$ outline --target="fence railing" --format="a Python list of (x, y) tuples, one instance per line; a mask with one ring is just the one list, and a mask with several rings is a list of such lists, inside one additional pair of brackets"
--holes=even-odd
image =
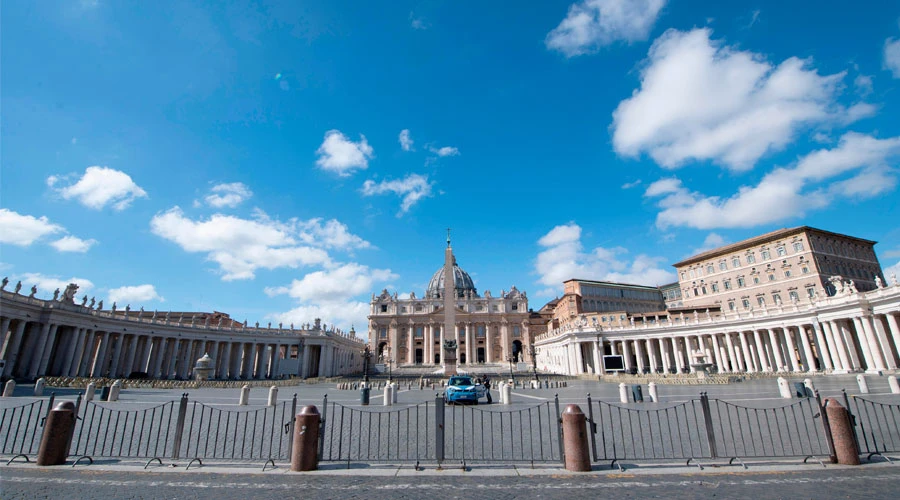
[(900, 402), (895, 398), (891, 398), (895, 402), (882, 402), (858, 396), (848, 396), (845, 391), (843, 395), (846, 406), (851, 415), (851, 421), (855, 428), (855, 435), (860, 453), (867, 454), (870, 460), (876, 454), (891, 462), (892, 460), (886, 453), (900, 453)]
[(43, 423), (54, 402), (54, 397), (52, 396), (47, 400), (40, 399), (12, 406), (4, 407), (0, 413), (0, 453), (7, 455), (28, 455), (37, 453), (42, 432)]

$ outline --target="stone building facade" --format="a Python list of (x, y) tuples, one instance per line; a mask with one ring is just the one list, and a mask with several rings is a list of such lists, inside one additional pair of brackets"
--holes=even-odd
[(447, 242), (451, 252), (456, 333), (445, 336), (444, 294), (446, 287), (444, 266), (435, 272), (421, 298), (411, 291), (408, 298), (401, 298), (384, 290), (378, 295), (373, 294), (368, 318), (370, 346), (380, 362), (390, 363), (394, 366), (443, 366), (443, 339), (457, 339), (456, 358), (461, 365), (515, 361), (525, 361), (532, 340), (527, 294), (514, 286), (496, 296), (489, 291), (479, 294), (469, 274), (457, 265)]
[(702, 253), (675, 264), (684, 307), (699, 308), (716, 305), (725, 311), (760, 309), (781, 303), (788, 304), (817, 297), (831, 296), (840, 291), (836, 288), (844, 283), (858, 291), (868, 291), (876, 288), (876, 276), (882, 283), (885, 279), (874, 251), (875, 242), (803, 226), (789, 229), (783, 229)]
[(340, 375), (362, 372), (364, 343), (352, 332), (346, 333), (324, 327), (319, 320), (302, 328), (248, 326), (234, 321), (224, 313), (158, 312), (102, 309), (102, 302), (96, 307), (85, 300), (79, 305), (73, 300), (74, 289), (48, 300), (20, 294), (16, 291), (0, 290), (0, 358), (5, 361), (4, 377), (31, 380), (43, 376), (98, 377), (120, 378), (136, 373), (155, 379), (192, 379), (195, 361), (206, 353), (213, 359), (212, 379), (271, 379), (295, 376), (302, 378)]

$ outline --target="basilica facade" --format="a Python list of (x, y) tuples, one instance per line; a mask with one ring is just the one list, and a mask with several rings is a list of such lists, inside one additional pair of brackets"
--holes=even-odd
[[(379, 362), (399, 366), (441, 366), (444, 360), (443, 340), (457, 340), (456, 358), (461, 365), (530, 361), (529, 355), (533, 330), (529, 321), (530, 315), (526, 293), (513, 286), (495, 296), (489, 290), (479, 294), (470, 275), (457, 264), (447, 243), (452, 265), (452, 273), (446, 273), (443, 266), (435, 272), (421, 298), (411, 291), (408, 298), (400, 298), (384, 289), (380, 294), (372, 296), (369, 320), (369, 343)], [(450, 289), (453, 296), (455, 332), (446, 335), (445, 306), (446, 275), (454, 276)]]

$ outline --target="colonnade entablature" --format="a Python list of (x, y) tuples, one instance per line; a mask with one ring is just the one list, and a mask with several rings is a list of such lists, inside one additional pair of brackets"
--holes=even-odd
[(30, 296), (19, 294), (20, 284), (12, 291), (6, 289), (5, 278), (0, 293), (0, 357), (5, 363), (3, 377), (31, 379), (45, 375), (126, 377), (132, 374), (152, 378), (186, 379), (192, 377), (195, 361), (205, 354), (214, 359), (213, 379), (253, 379), (332, 376), (361, 372), (362, 368), (362, 351), (366, 343), (352, 332), (343, 332), (332, 325), (329, 329), (317, 318), (313, 324), (266, 327), (235, 322), (222, 313), (164, 313), (112, 309), (104, 310), (102, 303), (88, 302), (86, 295), (79, 306), (73, 299), (76, 287), (72, 284), (60, 298), (58, 292), (49, 301), (35, 297), (36, 289), (32, 288)]
[(699, 311), (688, 314), (663, 314), (644, 322), (616, 328), (603, 328), (588, 322), (586, 318), (578, 318), (534, 339), (539, 367), (550, 372), (569, 374), (606, 374), (602, 356), (622, 356), (625, 371), (635, 373), (686, 373), (696, 371), (691, 365), (700, 354), (720, 373), (799, 372), (845, 373), (863, 371), (871, 373), (897, 370), (900, 362), (900, 287), (894, 278), (889, 286), (879, 283), (879, 288), (866, 292), (858, 292), (848, 287), (844, 293), (815, 300), (754, 310), (730, 311), (714, 314)]

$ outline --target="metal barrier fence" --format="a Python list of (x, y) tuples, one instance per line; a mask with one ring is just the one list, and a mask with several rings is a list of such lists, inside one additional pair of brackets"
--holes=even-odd
[(122, 405), (91, 401), (84, 404), (78, 412), (79, 423), (76, 427), (69, 455), (96, 457), (125, 458), (149, 458), (176, 457), (173, 452), (177, 448), (173, 440), (175, 429), (173, 423), (178, 416), (176, 403), (172, 401), (150, 407), (122, 409)]
[(594, 461), (608, 461), (622, 468), (621, 460), (648, 460), (682, 459), (689, 465), (692, 461), (702, 469), (701, 459), (729, 458), (729, 464), (747, 458), (778, 458), (803, 457), (804, 461), (808, 459), (831, 455), (831, 444), (824, 415), (818, 398), (808, 398), (785, 404), (776, 403), (765, 407), (750, 407), (710, 398), (702, 392), (700, 398), (679, 403), (623, 405), (588, 400), (588, 423), (590, 427), (591, 448)]
[(320, 461), (349, 462), (355, 461), (376, 462), (415, 462), (416, 466), (424, 461), (436, 461), (439, 465), (446, 461), (458, 461), (464, 464), (474, 462), (549, 462), (562, 460), (558, 400), (523, 409), (503, 410), (464, 406), (446, 405), (442, 398), (400, 409), (389, 407), (354, 407), (330, 402), (324, 400), (320, 436)]
[[(867, 454), (869, 459), (876, 455), (891, 461), (893, 460), (885, 454), (890, 453), (900, 453), (900, 402), (893, 403), (876, 401), (872, 399), (858, 396), (849, 396), (844, 392), (844, 402), (851, 415), (851, 421), (855, 427), (855, 435), (860, 453)], [(890, 398), (897, 402), (896, 396)]]
[(320, 434), (320, 460), (342, 462), (360, 461), (369, 462), (414, 462), (436, 460), (435, 429), (436, 403), (427, 402), (404, 408), (382, 407), (361, 408), (327, 402), (327, 395), (324, 401)]
[(48, 400), (41, 399), (18, 405), (3, 408), (0, 414), (0, 452), (5, 455), (27, 455), (37, 453), (42, 433), (43, 423), (55, 400), (52, 395)]

